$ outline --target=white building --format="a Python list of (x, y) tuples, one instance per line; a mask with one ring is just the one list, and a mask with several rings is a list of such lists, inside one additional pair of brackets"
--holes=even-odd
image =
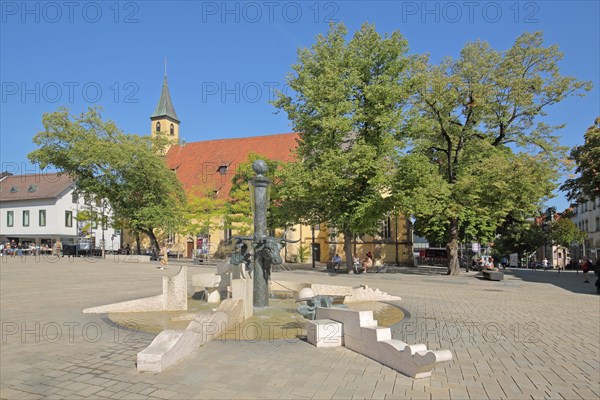
[(580, 259), (584, 256), (588, 257), (595, 261), (600, 257), (600, 198), (594, 201), (590, 201), (579, 203), (573, 206), (573, 215), (572, 220), (579, 229), (587, 233), (588, 236), (583, 245), (576, 246), (571, 249), (571, 256), (575, 259)]
[(66, 174), (60, 175), (56, 173), (39, 173), (26, 175), (13, 175), (3, 174), (0, 178), (0, 243), (14, 241), (26, 248), (32, 243), (41, 246), (51, 246), (59, 239), (63, 244), (90, 243), (97, 249), (102, 249), (102, 239), (104, 238), (106, 250), (119, 250), (121, 242), (120, 231), (112, 228), (109, 223), (111, 215), (111, 209), (101, 201), (87, 201), (82, 197), (74, 194), (75, 182)]

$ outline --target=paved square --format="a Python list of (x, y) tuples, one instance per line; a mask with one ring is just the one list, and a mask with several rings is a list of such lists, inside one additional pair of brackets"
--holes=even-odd
[[(247, 341), (215, 340), (175, 366), (160, 374), (140, 373), (135, 369), (136, 354), (151, 342), (154, 335), (117, 328), (102, 315), (82, 314), (84, 308), (158, 294), (161, 290), (161, 275), (177, 273), (174, 265), (162, 272), (153, 264), (75, 259), (2, 258), (0, 266), (0, 319), (2, 323), (0, 393), (2, 399), (74, 398), (157, 399), (291, 398), (336, 399), (364, 398), (385, 399), (579, 399), (600, 398), (600, 296), (596, 295), (593, 284), (584, 284), (581, 275), (573, 272), (507, 271), (503, 282), (478, 280), (473, 272), (457, 277), (448, 277), (431, 268), (401, 269), (400, 273), (349, 275), (337, 275), (292, 264), (293, 272), (273, 272), (272, 279), (345, 285), (367, 284), (403, 298), (398, 304), (409, 312), (408, 318), (393, 328), (393, 337), (411, 343), (425, 343), (430, 349), (450, 349), (454, 359), (435, 368), (431, 378), (414, 380), (344, 348), (316, 348), (300, 340)], [(216, 267), (190, 266), (189, 274), (214, 271)]]

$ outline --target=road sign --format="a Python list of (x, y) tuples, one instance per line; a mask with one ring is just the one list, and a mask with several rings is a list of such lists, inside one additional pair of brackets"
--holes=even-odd
[(479, 243), (472, 243), (472, 250), (475, 254), (476, 253), (480, 251), (480, 247)]

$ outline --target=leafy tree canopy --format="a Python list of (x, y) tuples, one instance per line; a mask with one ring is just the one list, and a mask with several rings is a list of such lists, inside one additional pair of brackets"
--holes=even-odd
[(212, 186), (198, 184), (186, 192), (186, 204), (184, 210), (184, 219), (186, 222), (183, 232), (192, 235), (204, 234), (209, 235), (212, 231), (223, 228), (223, 219), (226, 214), (226, 201), (217, 197), (215, 190)]
[(155, 229), (166, 231), (176, 231), (183, 225), (182, 208), (185, 202), (185, 194), (173, 171), (169, 170), (161, 157), (157, 155), (166, 144), (165, 140), (133, 135), (128, 135), (119, 130), (114, 122), (102, 120), (99, 108), (92, 108), (78, 116), (70, 115), (67, 109), (61, 107), (57, 112), (45, 113), (43, 117), (44, 130), (34, 136), (33, 142), (40, 147), (28, 155), (29, 159), (43, 168), (52, 166), (64, 173), (68, 174), (76, 180), (78, 191), (108, 200), (115, 214), (115, 218), (127, 228), (148, 234), (156, 248), (161, 248), (155, 235)]
[(270, 202), (271, 206), (268, 210), (268, 228), (273, 229), (285, 226), (279, 217), (278, 206), (280, 177), (279, 179), (281, 162), (271, 159), (256, 153), (250, 153), (246, 162), (239, 164), (232, 179), (232, 185), (226, 207), (226, 225), (240, 235), (247, 235), (253, 232), (253, 218), (250, 200), (250, 191), (249, 182), (256, 175), (252, 169), (252, 164), (255, 160), (260, 159), (266, 162), (268, 169), (267, 175), (271, 181), (270, 194)]
[(327, 35), (317, 37), (316, 42), (311, 48), (298, 50), (298, 60), (287, 80), (288, 86), (295, 92), (291, 97), (280, 93), (274, 105), (287, 113), (294, 130), (300, 133), (297, 157), (299, 162), (288, 166), (283, 172), (282, 204), (288, 220), (312, 223), (323, 222), (344, 232), (346, 261), (351, 264), (351, 241), (355, 233), (366, 233), (376, 229), (391, 204), (382, 194), (389, 190), (389, 169), (397, 150), (402, 145), (398, 140), (409, 90), (405, 83), (408, 71), (407, 42), (398, 32), (383, 36), (377, 33), (373, 25), (365, 24), (348, 41), (344, 24), (332, 24)]
[(587, 129), (584, 138), (584, 144), (580, 146), (576, 146), (571, 150), (570, 157), (576, 164), (576, 173), (579, 176), (567, 180), (562, 189), (567, 191), (569, 199), (579, 201), (594, 200), (600, 198), (600, 117), (598, 117), (592, 126)]
[(549, 230), (549, 238), (558, 245), (568, 248), (570, 248), (573, 243), (583, 243), (587, 237), (587, 233), (579, 229), (573, 221), (568, 218), (560, 217), (551, 223)]
[(397, 181), (398, 203), (416, 216), (422, 231), (428, 236), (444, 237), (449, 253), (448, 274), (459, 274), (458, 245), (461, 234), (482, 238), (491, 238), (497, 228), (512, 210), (521, 210), (531, 215), (543, 200), (550, 196), (566, 155), (553, 131), (559, 127), (552, 127), (536, 120), (545, 115), (545, 109), (571, 95), (580, 95), (591, 88), (590, 82), (581, 82), (572, 77), (560, 75), (558, 65), (562, 55), (556, 46), (543, 47), (542, 33), (526, 33), (518, 37), (511, 48), (503, 52), (494, 50), (485, 42), (479, 41), (466, 44), (457, 59), (447, 58), (438, 65), (430, 65), (426, 57), (421, 57), (414, 63), (412, 75), (415, 93), (408, 126), (414, 158), (428, 162), (412, 164), (428, 187), (433, 182), (437, 188), (432, 196), (410, 196), (422, 191), (414, 185), (414, 178), (408, 177), (404, 170), (398, 169)]

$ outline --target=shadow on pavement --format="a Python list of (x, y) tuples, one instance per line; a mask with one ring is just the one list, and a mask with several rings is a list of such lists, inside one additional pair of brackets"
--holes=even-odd
[[(431, 276), (446, 275), (446, 267), (420, 265), (419, 267), (395, 266), (388, 266), (385, 272), (380, 273), (372, 272), (367, 273), (367, 275), (404, 274), (414, 275)], [(310, 271), (320, 273), (326, 273), (331, 276), (342, 275), (354, 275), (354, 272), (348, 272), (345, 268), (335, 271), (326, 268), (326, 264), (322, 263), (316, 263), (314, 269), (312, 268), (312, 264), (306, 263), (286, 263), (286, 269), (288, 268), (292, 271)], [(461, 274), (464, 274), (464, 270), (461, 270)], [(365, 275), (363, 273), (359, 275)]]
[(546, 271), (542, 270), (508, 269), (503, 271), (506, 275), (511, 275), (516, 278), (524, 281), (542, 283), (552, 284), (561, 288), (575, 293), (584, 294), (597, 295), (596, 287), (595, 284), (597, 277), (593, 272), (588, 273), (588, 277), (589, 283), (584, 283), (584, 278), (582, 272), (577, 273), (574, 271), (563, 271), (559, 273), (555, 270)]

